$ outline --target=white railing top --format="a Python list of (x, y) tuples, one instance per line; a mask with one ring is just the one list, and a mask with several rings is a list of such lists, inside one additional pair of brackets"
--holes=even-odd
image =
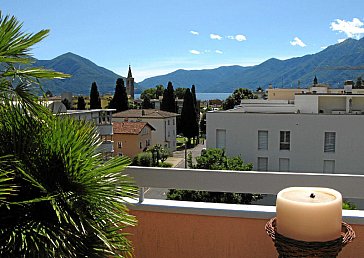
[(139, 187), (150, 187), (175, 189), (196, 190), (249, 193), (276, 194), (281, 190), (287, 187), (298, 186), (326, 187), (335, 189), (340, 192), (344, 198), (357, 198), (364, 199), (364, 175), (342, 174), (297, 173), (289, 172), (268, 172), (246, 171), (227, 171), (205, 170), (170, 168), (140, 167), (130, 166), (124, 172), (133, 177)]
[[(188, 214), (262, 219), (268, 219), (275, 216), (275, 206), (246, 205), (234, 204), (192, 202), (165, 200), (143, 199), (143, 187), (167, 188), (232, 192), (253, 193), (276, 194), (282, 189), (291, 186), (316, 186), (333, 188), (341, 192), (344, 198), (364, 198), (364, 192), (362, 188), (364, 184), (364, 175), (332, 174), (298, 173), (277, 172), (233, 171), (196, 170), (190, 169), (164, 168), (136, 167), (132, 166), (127, 168), (125, 172), (134, 178), (137, 184), (141, 189), (139, 203), (135, 200), (130, 202), (130, 207), (136, 210)], [(364, 225), (364, 211), (360, 210), (343, 210), (343, 220), (349, 223)]]

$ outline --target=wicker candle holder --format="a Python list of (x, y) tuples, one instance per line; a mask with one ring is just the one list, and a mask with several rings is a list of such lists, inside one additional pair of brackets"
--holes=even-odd
[(276, 231), (276, 218), (273, 218), (267, 222), (265, 227), (266, 233), (270, 236), (274, 243), (280, 258), (301, 257), (323, 257), (327, 258), (336, 257), (345, 245), (352, 241), (355, 237), (355, 233), (351, 226), (344, 222), (342, 222), (342, 230), (341, 237), (335, 240), (324, 242), (309, 242), (292, 239), (284, 236), (280, 234)]

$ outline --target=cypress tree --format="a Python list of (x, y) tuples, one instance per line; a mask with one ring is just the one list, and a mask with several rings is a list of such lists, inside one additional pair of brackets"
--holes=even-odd
[(195, 89), (195, 85), (192, 85), (191, 90), (192, 95), (193, 97), (193, 101), (197, 111), (197, 102)]
[(84, 96), (79, 96), (78, 99), (77, 106), (77, 110), (85, 110), (86, 108), (86, 103), (83, 97)]
[(67, 110), (70, 110), (71, 108), (71, 104), (67, 98), (65, 98), (61, 101), (65, 106)]
[(117, 113), (118, 112), (124, 111), (129, 109), (128, 104), (128, 99), (126, 91), (126, 88), (124, 84), (124, 80), (122, 78), (118, 78), (116, 82), (115, 91), (114, 95), (111, 101), (110, 100), (109, 108), (116, 109)]
[(151, 109), (152, 107), (152, 106), (149, 96), (145, 96), (142, 103), (142, 108), (145, 109)]
[(176, 106), (174, 90), (172, 83), (173, 82), (168, 82), (167, 90), (166, 88), (163, 93), (163, 97), (161, 105), (161, 110), (162, 110), (175, 113), (176, 111)]
[(93, 82), (91, 87), (90, 96), (90, 109), (101, 109), (101, 101), (99, 93), (96, 82)]
[(192, 137), (198, 136), (199, 127), (198, 126), (196, 110), (193, 100), (193, 96), (190, 90), (191, 89), (187, 89), (185, 93), (184, 98), (183, 106), (181, 114), (181, 120), (182, 132), (184, 136), (188, 138), (188, 143), (190, 146), (190, 141)]
[[(196, 119), (198, 125), (199, 123), (200, 116), (199, 111), (199, 107), (197, 105), (197, 100), (196, 96), (195, 85), (192, 85), (191, 90), (192, 95), (193, 99), (194, 107), (195, 105)], [(198, 139), (199, 133), (199, 127), (197, 127), (197, 131), (195, 133), (197, 137), (197, 143), (199, 143), (199, 137)]]

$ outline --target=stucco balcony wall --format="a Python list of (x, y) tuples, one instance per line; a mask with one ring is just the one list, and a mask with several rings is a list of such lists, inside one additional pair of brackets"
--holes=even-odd
[[(141, 195), (139, 200), (129, 205), (130, 211), (138, 218), (138, 226), (127, 229), (131, 234), (130, 238), (133, 242), (135, 249), (134, 253), (136, 257), (167, 257), (179, 258), (190, 257), (226, 258), (245, 257), (250, 258), (279, 257), (271, 240), (266, 234), (264, 227), (267, 221), (275, 215), (275, 206), (269, 206), (224, 204), (190, 202), (163, 200), (143, 199), (143, 187), (151, 187), (189, 189), (199, 190), (226, 191), (230, 189), (235, 192), (255, 192), (275, 194), (286, 186), (309, 185), (329, 187), (340, 190), (344, 197), (364, 198), (361, 189), (356, 189), (357, 185), (363, 185), (364, 176), (356, 175), (338, 175), (298, 173), (250, 172), (232, 172), (179, 169), (169, 169), (130, 167), (125, 171), (135, 178), (137, 185), (141, 187)], [(353, 226), (357, 236), (355, 240), (343, 249), (338, 257), (345, 258), (364, 257), (364, 211), (357, 210), (355, 211), (343, 211), (343, 220)], [(345, 185), (351, 183), (351, 187)]]

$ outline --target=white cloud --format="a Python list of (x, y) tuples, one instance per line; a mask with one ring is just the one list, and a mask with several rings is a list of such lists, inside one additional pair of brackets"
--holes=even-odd
[(293, 41), (290, 41), (290, 43), (292, 46), (296, 46), (296, 45), (301, 47), (305, 47), (306, 45), (307, 44), (303, 43), (303, 41), (297, 37), (295, 37)]
[(363, 28), (364, 23), (357, 18), (353, 18), (353, 20), (352, 21), (348, 21), (337, 19), (333, 22), (331, 23), (330, 28), (334, 31), (342, 32), (346, 34), (348, 36), (347, 37), (359, 39), (364, 33), (364, 26)]
[(326, 46), (321, 46), (321, 49), (326, 49), (328, 47)]
[(219, 54), (223, 54), (224, 53), (220, 50), (215, 50), (215, 53)]
[(227, 36), (227, 38), (232, 40), (236, 40), (240, 42), (245, 41), (247, 39), (245, 35), (240, 34), (236, 34), (238, 35), (232, 36), (233, 35)]
[(194, 35), (199, 35), (199, 32), (191, 30), (190, 33)]
[(346, 40), (345, 38), (341, 38), (343, 39), (338, 39), (337, 42), (340, 43)]
[(210, 38), (212, 39), (221, 40), (222, 38), (220, 35), (216, 34), (210, 34)]
[(235, 39), (240, 42), (245, 41), (246, 40), (246, 36), (239, 34), (235, 36)]
[(200, 51), (196, 50), (189, 50), (190, 53), (195, 55), (199, 55), (200, 53)]

